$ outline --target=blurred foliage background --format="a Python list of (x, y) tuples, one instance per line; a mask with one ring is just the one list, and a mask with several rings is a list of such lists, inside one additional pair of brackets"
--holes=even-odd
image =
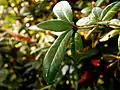
[[(75, 67), (79, 68), (77, 69), (74, 68), (73, 63), (70, 57), (69, 57), (71, 53), (68, 50), (68, 55), (66, 55), (66, 60), (62, 63), (59, 77), (57, 82), (53, 85), (48, 85), (47, 87), (47, 83), (44, 80), (42, 74), (42, 62), (45, 54), (48, 49), (60, 33), (39, 30), (35, 25), (43, 21), (56, 18), (53, 14), (52, 10), (54, 5), (61, 0), (0, 0), (0, 90), (23, 90), (21, 89), (30, 90), (48, 90), (46, 89), (55, 90), (77, 90), (76, 88), (82, 88), (78, 90), (113, 90), (115, 89), (104, 89), (103, 87), (104, 85), (108, 88), (108, 87), (113, 88), (114, 86), (106, 85), (104, 83), (102, 74), (101, 76), (100, 74), (98, 81), (97, 80), (98, 86), (90, 87), (95, 84), (94, 83), (94, 77), (96, 78), (94, 74), (97, 72), (94, 72), (97, 68), (98, 62), (97, 60), (93, 62), (91, 66), (91, 61), (90, 61), (94, 56), (94, 59), (98, 59), (99, 55), (96, 55), (91, 57), (86, 59), (83, 63), (87, 62), (86, 60), (89, 58), (88, 64), (88, 68), (90, 66), (89, 70), (83, 69), (79, 69), (82, 67), (82, 63)], [(80, 18), (88, 15), (91, 11), (91, 10), (94, 6), (95, 1), (93, 0), (67, 0), (71, 5), (73, 10), (74, 16), (74, 21), (76, 21)], [(103, 9), (107, 5), (117, 0), (102, 0), (104, 1), (102, 5), (101, 6)], [(120, 82), (115, 83), (117, 82), (110, 78), (110, 81), (114, 81), (114, 84), (119, 85), (120, 85)], [(119, 20), (120, 18), (120, 13), (119, 12), (116, 16)], [(87, 82), (83, 83), (81, 83), (88, 79), (85, 78), (89, 78)], [(85, 33), (80, 33), (84, 36)], [(86, 44), (90, 44), (89, 42), (85, 43)], [(106, 78), (107, 82), (109, 82), (108, 78), (107, 80)], [(82, 70), (87, 70), (84, 72)], [(52, 87), (54, 89), (49, 89)], [(93, 71), (94, 73), (89, 72)], [(94, 71), (93, 69), (95, 66)], [(79, 78), (81, 77), (82, 79)], [(78, 84), (80, 83), (81, 85)]]

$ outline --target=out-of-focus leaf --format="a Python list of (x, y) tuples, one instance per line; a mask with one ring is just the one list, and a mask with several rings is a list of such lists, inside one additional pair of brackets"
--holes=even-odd
[(69, 23), (65, 21), (61, 20), (47, 20), (49, 21), (45, 21), (38, 24), (37, 26), (42, 29), (54, 31), (58, 32), (70, 30), (72, 29), (72, 24)]
[(31, 26), (27, 29), (34, 30), (43, 30), (39, 28), (35, 25)]
[(111, 38), (119, 34), (120, 30), (118, 29), (114, 30), (113, 30), (108, 33), (104, 36), (102, 36), (104, 37), (100, 39), (100, 42), (102, 42), (106, 41)]
[(0, 72), (0, 82), (1, 82), (5, 80), (9, 73), (10, 72), (6, 69), (1, 69)]
[(66, 49), (66, 45), (70, 37), (71, 37), (72, 31), (66, 31), (66, 32), (59, 36), (53, 44), (49, 49), (45, 56), (43, 63), (43, 73), (45, 78), (48, 83), (49, 84), (53, 82), (59, 69), (59, 67), (61, 63), (61, 62), (64, 58), (65, 53)]
[(33, 60), (35, 61), (31, 61), (26, 64), (25, 63), (25, 67), (27, 67), (27, 70), (24, 72), (27, 73), (33, 69), (39, 69), (40, 65), (41, 67), (42, 61), (40, 60)]
[(92, 10), (92, 14), (94, 15), (96, 19), (100, 20), (100, 17), (102, 10), (100, 7), (94, 7)]
[(0, 69), (2, 67), (3, 63), (3, 57), (0, 53)]
[(85, 15), (88, 15), (91, 11), (92, 7), (86, 7), (82, 9), (81, 12), (82, 13)]
[(72, 23), (73, 15), (72, 16), (72, 11), (71, 7), (67, 1), (63, 1), (59, 2), (54, 6), (53, 11), (54, 13), (59, 19), (67, 21), (71, 23)]
[(105, 8), (103, 10), (100, 17), (102, 21), (108, 20), (112, 19), (115, 14), (119, 11), (120, 11), (120, 2), (119, 1), (115, 1), (117, 2), (114, 2), (110, 4)]
[(0, 4), (3, 5), (4, 5), (8, 4), (7, 0), (0, 0)]
[(106, 0), (97, 0), (95, 4), (95, 6), (99, 6)]

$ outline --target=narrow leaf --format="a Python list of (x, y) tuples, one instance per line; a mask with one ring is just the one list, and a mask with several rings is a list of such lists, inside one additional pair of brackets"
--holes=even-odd
[(72, 24), (69, 23), (65, 21), (61, 20), (47, 20), (49, 21), (44, 21), (38, 24), (37, 26), (42, 29), (54, 31), (58, 32), (70, 30), (72, 29)]
[(95, 6), (99, 6), (106, 0), (97, 0), (95, 4)]
[(77, 32), (73, 38), (72, 36), (72, 41), (71, 50), (73, 58), (75, 61), (76, 62), (78, 62), (79, 58), (80, 60), (81, 55), (79, 54), (83, 49), (83, 44), (81, 36), (80, 36)]
[(83, 44), (82, 39), (80, 35), (81, 34), (76, 33), (75, 38), (75, 47), (76, 51), (84, 50), (83, 49)]
[(117, 30), (113, 30), (108, 33), (102, 38), (101, 37), (100, 42), (102, 42), (106, 41), (115, 36), (119, 34), (120, 30), (116, 29)]
[(53, 11), (54, 13), (59, 19), (67, 21), (71, 23), (72, 23), (73, 19), (72, 21), (73, 18), (72, 11), (71, 7), (67, 1), (62, 1), (60, 2), (59, 2), (54, 6)]
[(69, 31), (68, 33), (68, 31), (64, 33), (56, 39), (56, 40), (53, 44), (49, 49), (45, 56), (43, 63), (43, 73), (45, 78), (48, 83), (49, 84), (53, 82), (59, 69), (59, 67), (61, 63), (61, 62), (64, 58), (65, 53), (66, 49), (66, 46), (67, 42), (71, 36), (72, 32), (73, 31)]
[(120, 36), (119, 34), (118, 41), (118, 49), (120, 53)]
[(101, 14), (101, 20), (103, 21), (112, 19), (115, 14), (119, 11), (120, 11), (120, 2), (118, 1), (119, 2), (114, 2), (110, 4), (105, 8), (104, 9)]

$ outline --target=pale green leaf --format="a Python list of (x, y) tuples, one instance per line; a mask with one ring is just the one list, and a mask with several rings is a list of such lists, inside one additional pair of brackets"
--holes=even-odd
[(92, 15), (94, 15), (96, 19), (100, 20), (100, 17), (102, 10), (100, 7), (94, 7), (92, 10)]
[(103, 10), (100, 17), (101, 17), (102, 22), (103, 21), (112, 19), (115, 14), (119, 11), (120, 11), (120, 2), (118, 1), (116, 2), (114, 2), (110, 4), (105, 8)]
[(44, 21), (38, 24), (37, 27), (41, 28), (41, 29), (54, 31), (58, 32), (70, 30), (72, 29), (72, 24), (71, 24), (67, 22), (62, 20), (57, 20), (56, 19), (52, 20)]
[(55, 79), (57, 73), (59, 69), (59, 66), (61, 65), (61, 61), (65, 58), (64, 57), (66, 49), (66, 45), (70, 37), (71, 37), (72, 31), (66, 31), (66, 32), (59, 36), (53, 44), (49, 49), (45, 56), (43, 63), (43, 73), (46, 80), (49, 84), (53, 82)]
[(111, 19), (109, 23), (110, 25), (110, 27), (115, 28), (120, 28), (120, 20), (118, 19)]
[(102, 42), (106, 41), (115, 36), (119, 34), (120, 30), (118, 29), (114, 29), (116, 30), (113, 30), (108, 33), (100, 39), (100, 42)]
[(84, 17), (78, 20), (76, 23), (77, 26), (84, 26), (91, 25), (96, 23), (96, 21), (95, 17), (91, 16), (93, 15), (91, 13), (88, 17)]
[(54, 13), (59, 19), (67, 21), (71, 23), (73, 22), (73, 18), (72, 11), (71, 7), (67, 1), (61, 1), (59, 2), (54, 6), (53, 11)]

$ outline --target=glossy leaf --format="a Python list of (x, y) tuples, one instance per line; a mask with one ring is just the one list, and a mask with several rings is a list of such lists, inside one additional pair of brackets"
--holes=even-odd
[(63, 1), (59, 2), (54, 6), (53, 11), (54, 13), (59, 19), (67, 21), (71, 23), (72, 23), (73, 15), (72, 16), (72, 11), (71, 7), (67, 1)]
[(104, 36), (102, 36), (104, 37), (100, 39), (100, 42), (102, 42), (106, 41), (115, 36), (119, 34), (120, 30), (116, 29), (117, 30), (113, 30), (108, 33)]
[(49, 84), (53, 82), (59, 69), (59, 67), (61, 63), (61, 62), (64, 58), (65, 53), (66, 49), (66, 45), (70, 37), (71, 37), (72, 31), (67, 32), (69, 31), (66, 32), (64, 33), (56, 39), (56, 40), (53, 44), (49, 49), (45, 56), (43, 63), (43, 70), (44, 76), (46, 80), (48, 83)]
[[(78, 59), (79, 61), (80, 56), (79, 51), (80, 53), (83, 49), (83, 44), (82, 39), (80, 35), (81, 34), (76, 33), (74, 37), (71, 38), (73, 38), (71, 48), (72, 55), (74, 60), (75, 60), (76, 63), (77, 61)], [(73, 40), (74, 40), (74, 41), (73, 42)]]
[(77, 26), (85, 26), (95, 24), (96, 22), (95, 18), (91, 15), (93, 14), (91, 14), (87, 17), (84, 17), (78, 20), (76, 23)]
[(82, 39), (79, 33), (76, 33), (75, 38), (75, 49), (78, 50), (83, 50), (83, 44)]
[(99, 51), (97, 48), (92, 48), (86, 51), (82, 54), (81, 53), (81, 57), (80, 60), (84, 60), (96, 55), (100, 52)]
[(37, 26), (42, 29), (54, 31), (58, 32), (70, 30), (72, 29), (72, 24), (69, 23), (65, 21), (61, 20), (47, 20), (49, 21), (44, 21), (38, 24)]
[(110, 27), (115, 28), (120, 28), (120, 20), (118, 19), (112, 19), (109, 21)]
[(120, 11), (120, 2), (118, 1), (119, 2), (114, 2), (110, 4), (105, 8), (104, 9), (101, 14), (101, 20), (103, 21), (112, 19), (115, 14), (119, 11)]

